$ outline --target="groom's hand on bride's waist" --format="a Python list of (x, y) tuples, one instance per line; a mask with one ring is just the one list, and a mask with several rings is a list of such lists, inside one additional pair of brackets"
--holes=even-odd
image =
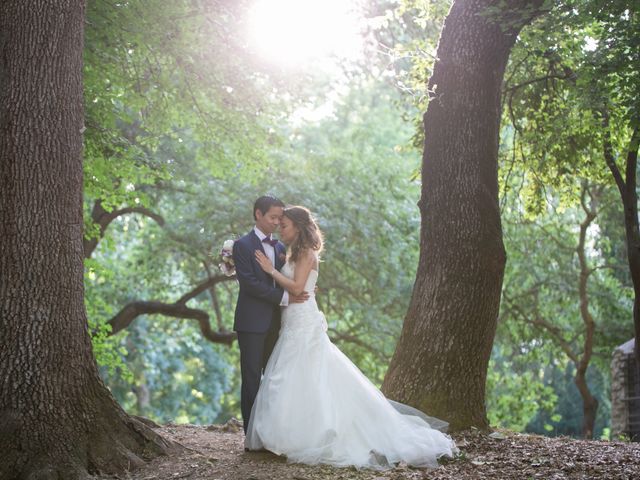
[(308, 292), (304, 291), (301, 294), (297, 295), (289, 294), (289, 304), (294, 303), (303, 303), (307, 301), (308, 300), (310, 296)]

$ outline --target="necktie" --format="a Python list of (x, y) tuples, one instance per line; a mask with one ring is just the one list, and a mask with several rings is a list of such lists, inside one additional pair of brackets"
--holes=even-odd
[(275, 248), (276, 244), (277, 246), (278, 240), (276, 239), (272, 239), (269, 235), (262, 240), (263, 243), (268, 243), (273, 247)]

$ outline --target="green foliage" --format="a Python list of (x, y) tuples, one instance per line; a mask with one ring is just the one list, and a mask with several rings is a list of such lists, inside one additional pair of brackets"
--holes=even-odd
[(412, 138), (412, 146), (421, 151), (424, 138), (422, 123), (422, 116), (425, 111), (429, 98), (427, 86), (436, 58), (436, 48), (442, 26), (452, 2), (448, 1), (422, 0), (401, 0), (391, 5), (386, 2), (371, 2), (372, 20), (370, 25), (378, 44), (375, 52), (378, 56), (380, 64), (384, 66), (387, 80), (404, 95), (397, 102), (404, 107), (403, 117), (414, 124), (414, 134)]
[[(98, 198), (107, 210), (142, 205), (165, 217), (164, 227), (143, 216), (122, 216), (112, 223), (85, 268), (86, 302), (95, 351), (107, 384), (127, 410), (162, 421), (212, 423), (239, 415), (239, 363), (237, 347), (216, 346), (203, 339), (195, 321), (143, 315), (117, 336), (109, 336), (108, 320), (134, 299), (173, 302), (216, 271), (216, 256), (224, 240), (245, 234), (252, 227), (251, 206), (256, 196), (270, 191), (289, 203), (310, 206), (326, 236), (317, 299), (327, 317), (334, 342), (378, 385), (383, 379), (411, 294), (419, 253), (418, 176), (422, 138), (421, 116), (428, 98), (427, 81), (432, 69), (439, 30), (451, 2), (443, 1), (369, 2), (372, 33), (380, 57), (360, 67), (346, 68), (339, 86), (325, 76), (309, 74), (295, 81), (263, 67), (246, 51), (240, 36), (245, 1), (89, 2), (85, 64), (85, 187), (86, 237), (99, 237), (99, 228), (90, 221), (90, 210)], [(637, 13), (631, 2), (564, 1), (520, 36), (507, 71), (500, 165), (505, 242), (508, 255), (502, 306), (487, 384), (490, 423), (520, 431), (577, 435), (580, 429), (580, 400), (572, 380), (574, 369), (558, 339), (579, 352), (583, 331), (578, 309), (576, 252), (580, 189), (583, 179), (604, 188), (599, 217), (588, 233), (587, 251), (590, 264), (596, 268), (589, 280), (590, 305), (597, 323), (595, 354), (588, 372), (588, 383), (600, 402), (597, 430), (606, 436), (608, 416), (608, 364), (612, 348), (630, 337), (631, 290), (624, 260), (620, 211), (602, 158), (603, 136), (609, 132), (618, 156), (625, 150), (637, 111), (638, 85)], [(215, 328), (231, 329), (237, 289), (235, 282), (224, 282), (190, 300), (189, 306), (207, 312)], [(560, 330), (559, 338), (530, 322), (537, 317), (547, 319)], [(608, 112), (611, 129), (602, 129), (603, 108)]]
[[(605, 138), (610, 140), (616, 157), (626, 155), (631, 130), (637, 122), (635, 110), (640, 89), (640, 63), (636, 46), (638, 41), (637, 8), (629, 2), (574, 1), (558, 3), (552, 15), (541, 18), (534, 26), (524, 32), (512, 54), (505, 87), (505, 130), (501, 152), (501, 179), (507, 223), (513, 216), (515, 202), (519, 229), (526, 229), (528, 238), (507, 225), (508, 246), (516, 237), (523, 247), (510, 248), (504, 292), (518, 306), (519, 314), (509, 311), (504, 315), (506, 325), (535, 317), (548, 319), (562, 335), (548, 337), (541, 331), (523, 326), (516, 331), (521, 342), (533, 337), (555, 343), (556, 358), (566, 358), (559, 339), (580, 355), (584, 332), (578, 313), (576, 258), (572, 249), (577, 244), (576, 229), (583, 216), (579, 208), (581, 185), (586, 178), (604, 191), (599, 215), (588, 236), (587, 250), (591, 267), (598, 268), (589, 278), (590, 309), (597, 323), (593, 360), (587, 375), (588, 384), (600, 403), (596, 425), (597, 431), (604, 431), (609, 418), (608, 369), (612, 349), (632, 335), (631, 324), (632, 296), (624, 251), (624, 233), (617, 193), (604, 159)], [(559, 399), (554, 411), (540, 411), (527, 428), (533, 432), (578, 435), (581, 429), (581, 399), (572, 381), (575, 368), (552, 363), (545, 371), (545, 381), (554, 388)], [(605, 116), (612, 128), (604, 126)], [(540, 248), (544, 256), (538, 260)]]
[(111, 308), (102, 296), (95, 295), (95, 290), (88, 288), (94, 281), (104, 282), (109, 275), (109, 271), (102, 269), (97, 262), (88, 259), (85, 263), (85, 289), (87, 293), (85, 297), (85, 304), (87, 311), (89, 329), (91, 336), (93, 351), (99, 366), (110, 375), (119, 375), (125, 382), (133, 382), (133, 377), (123, 358), (127, 352), (118, 339), (109, 336), (112, 327), (101, 320), (104, 311), (110, 312)]
[(146, 416), (160, 422), (189, 423), (214, 423), (221, 411), (220, 399), (229, 386), (232, 369), (225, 356), (224, 347), (213, 345), (203, 340), (199, 332), (190, 325), (183, 322), (171, 321), (157, 322), (157, 319), (141, 319), (129, 330), (126, 340), (128, 347), (126, 360), (134, 376), (133, 382), (120, 376), (106, 374), (106, 379), (116, 398), (130, 412)]
[[(419, 195), (419, 185), (411, 182), (410, 177), (418, 162), (418, 152), (397, 147), (406, 144), (411, 134), (411, 126), (400, 121), (393, 106), (398, 94), (388, 87), (365, 79), (354, 79), (350, 93), (339, 102), (332, 118), (291, 130), (286, 136), (291, 139), (290, 149), (279, 151), (280, 159), (272, 174), (281, 181), (274, 191), (289, 202), (310, 206), (326, 236), (326, 247), (321, 272), (319, 301), (326, 315), (333, 335), (344, 350), (374, 381), (381, 382), (398, 335), (411, 292), (418, 254), (419, 213), (415, 205)], [(350, 344), (346, 338), (358, 338), (360, 346)]]
[[(580, 355), (584, 329), (579, 313), (577, 243), (577, 230), (583, 214), (580, 208), (581, 184), (586, 180), (604, 191), (598, 219), (588, 233), (587, 252), (590, 265), (596, 269), (589, 277), (590, 308), (597, 322), (594, 358), (588, 371), (588, 384), (601, 403), (596, 426), (602, 432), (608, 421), (608, 365), (612, 349), (631, 336), (631, 290), (625, 256), (623, 223), (617, 193), (603, 156), (604, 138), (609, 134), (616, 159), (626, 155), (631, 131), (638, 122), (637, 110), (640, 93), (640, 56), (637, 2), (624, 1), (579, 0), (555, 2), (543, 6), (552, 10), (522, 31), (511, 54), (503, 89), (503, 113), (499, 165), (503, 226), (508, 259), (498, 329), (487, 382), (489, 418), (493, 424), (519, 430), (580, 435), (581, 401), (572, 380), (574, 371), (561, 342)], [(404, 62), (395, 63), (400, 85), (420, 112), (425, 111), (428, 95), (424, 90), (433, 65), (434, 55), (414, 55), (410, 52), (435, 52), (435, 36), (410, 27), (400, 19), (407, 8), (419, 11), (415, 18), (427, 18), (435, 26), (445, 10), (432, 9), (435, 2), (403, 1), (387, 19), (390, 31), (399, 26), (405, 35), (395, 35), (394, 49), (403, 55)], [(485, 13), (509, 26), (499, 3)], [(544, 317), (560, 334), (553, 336), (532, 321)], [(421, 117), (415, 116), (415, 146), (421, 146), (423, 137)], [(610, 128), (604, 128), (603, 115), (607, 114)], [(449, 2), (437, 2), (441, 8)]]
[[(550, 364), (545, 368), (544, 375), (545, 384), (552, 388), (558, 397), (552, 410), (540, 410), (527, 427), (527, 431), (539, 434), (557, 436), (561, 435), (578, 436), (582, 429), (582, 400), (578, 390), (573, 381), (575, 374), (575, 369), (570, 366), (562, 368), (562, 366)], [(596, 418), (594, 437), (596, 439), (606, 435), (610, 421), (610, 391), (609, 378), (607, 369), (597, 367), (588, 369), (587, 376), (587, 383), (599, 402), (598, 412)]]
[(93, 352), (100, 367), (106, 370), (110, 375), (118, 374), (124, 380), (128, 382), (134, 381), (131, 373), (122, 357), (127, 353), (125, 348), (119, 345), (118, 341), (109, 337), (112, 328), (107, 324), (102, 324), (92, 318), (95, 317), (89, 317), (89, 326), (91, 333)]
[(498, 346), (490, 361), (487, 379), (487, 408), (490, 425), (497, 427), (502, 427), (521, 432), (525, 430), (535, 416), (542, 412), (552, 412), (558, 399), (557, 395), (552, 386), (545, 384), (544, 379), (544, 370), (542, 366), (533, 364), (525, 357), (511, 356), (506, 358), (498, 354), (502, 347)]
[[(488, 405), (498, 410), (490, 413), (491, 418), (510, 428), (521, 428), (525, 417), (518, 408), (513, 409), (501, 396), (516, 397), (533, 393), (539, 405), (533, 416), (529, 416), (526, 430), (543, 433), (579, 435), (581, 431), (582, 411), (580, 396), (573, 382), (575, 366), (566, 349), (577, 357), (583, 353), (584, 327), (579, 308), (578, 284), (580, 276), (580, 266), (577, 259), (578, 227), (585, 215), (580, 207), (559, 208), (560, 201), (551, 189), (547, 189), (548, 198), (556, 203), (545, 203), (543, 212), (533, 219), (525, 213), (524, 200), (513, 196), (503, 209), (505, 244), (509, 260), (505, 274), (501, 312), (493, 355), (493, 362), (511, 362), (508, 367), (491, 371)], [(597, 431), (601, 431), (609, 422), (609, 366), (612, 350), (631, 335), (629, 322), (632, 306), (632, 292), (614, 272), (625, 267), (612, 255), (611, 244), (600, 235), (599, 221), (605, 222), (614, 210), (616, 192), (608, 190), (600, 200), (598, 217), (587, 233), (586, 249), (589, 265), (593, 270), (588, 281), (589, 308), (595, 320), (594, 355), (587, 373), (588, 385), (600, 403), (596, 423)], [(532, 382), (523, 384), (524, 392), (520, 391), (519, 379), (513, 377), (529, 376)], [(621, 225), (617, 225), (615, 237), (622, 238)], [(513, 173), (511, 180), (515, 183), (519, 181)], [(543, 325), (541, 320), (550, 325), (553, 331)], [(497, 391), (491, 384), (501, 383)]]
[[(553, 187), (566, 204), (577, 203), (576, 178), (587, 178), (596, 183), (614, 183), (604, 161), (604, 139), (610, 138), (616, 156), (626, 154), (632, 129), (638, 124), (637, 100), (640, 96), (640, 51), (637, 47), (640, 29), (635, 2), (602, 2), (598, 0), (579, 0), (558, 3), (552, 15), (543, 16), (532, 28), (525, 30), (511, 56), (505, 88), (505, 122), (512, 130), (505, 148), (505, 168), (502, 173), (503, 186), (509, 187), (507, 177), (511, 169), (510, 164), (516, 162), (527, 171), (522, 187), (529, 200), (526, 208), (533, 214), (539, 214), (546, 188)], [(603, 123), (605, 116), (611, 127), (607, 129)]]
[[(154, 1), (92, 2), (88, 5), (85, 50), (85, 237), (96, 238), (101, 234), (89, 215), (96, 200), (108, 211), (124, 207), (145, 206), (166, 217), (172, 225), (164, 232), (146, 218), (126, 217), (115, 220), (92, 259), (86, 262), (86, 298), (96, 356), (106, 378), (123, 404), (135, 412), (162, 419), (213, 421), (220, 412), (218, 400), (230, 383), (225, 354), (205, 343), (194, 326), (180, 332), (185, 342), (159, 349), (154, 355), (141, 344), (139, 329), (152, 331), (160, 344), (170, 332), (155, 331), (144, 317), (117, 337), (110, 337), (107, 321), (132, 299), (176, 301), (176, 291), (189, 289), (203, 277), (202, 259), (209, 260), (204, 242), (196, 243), (201, 229), (185, 223), (180, 210), (173, 207), (183, 196), (193, 195), (202, 203), (207, 197), (207, 184), (231, 170), (248, 180), (252, 167), (265, 160), (265, 145), (276, 140), (270, 127), (282, 113), (272, 114), (271, 106), (277, 103), (272, 84), (249, 56), (239, 35), (241, 14), (247, 2), (222, 2), (215, 0), (166, 2)], [(148, 388), (153, 404), (148, 407), (131, 399), (131, 390)], [(202, 390), (201, 370), (208, 371), (208, 385)], [(194, 399), (184, 408), (178, 406), (181, 397)], [(187, 358), (200, 348), (203, 359)], [(199, 207), (190, 197), (185, 209)], [(165, 361), (166, 371), (152, 368)], [(184, 358), (169, 362), (177, 351)], [(238, 158), (246, 168), (238, 169)]]
[[(273, 121), (270, 106), (275, 103), (271, 85), (250, 58), (236, 32), (241, 28), (237, 15), (246, 2), (227, 3), (214, 0), (166, 2), (154, 0), (122, 2), (90, 2), (87, 17), (84, 79), (86, 120), (85, 145), (85, 195), (88, 212), (93, 201), (100, 199), (106, 211), (122, 206), (151, 206), (157, 204), (157, 186), (169, 184), (182, 167), (181, 161), (198, 163), (217, 176), (237, 167), (238, 157), (249, 167), (265, 160), (263, 145), (274, 138), (268, 128)], [(87, 234), (96, 235), (88, 222)]]
[[(332, 114), (317, 121), (300, 120), (272, 127), (276, 135), (289, 140), (286, 144), (264, 145), (270, 159), (261, 169), (239, 160), (239, 170), (229, 170), (222, 176), (213, 175), (207, 164), (196, 161), (192, 148), (184, 151), (173, 167), (170, 186), (159, 188), (154, 207), (160, 209), (167, 222), (163, 228), (143, 217), (125, 216), (114, 221), (93, 255), (102, 271), (90, 273), (89, 300), (99, 298), (109, 306), (93, 313), (104, 323), (129, 301), (139, 299), (172, 302), (215, 271), (215, 258), (224, 240), (245, 234), (253, 225), (251, 209), (255, 197), (264, 192), (273, 192), (289, 203), (310, 206), (327, 236), (317, 300), (328, 317), (331, 337), (375, 382), (380, 384), (393, 349), (410, 296), (418, 255), (419, 214), (416, 206), (420, 186), (409, 179), (418, 162), (418, 152), (400, 148), (407, 143), (413, 129), (396, 114), (397, 92), (366, 77), (354, 77), (347, 93), (335, 101)], [(127, 353), (122, 357), (133, 373), (134, 381), (125, 381), (117, 375), (107, 375), (108, 384), (128, 410), (163, 420), (213, 422), (239, 415), (239, 362), (237, 349), (210, 345), (188, 321), (153, 316), (137, 318), (120, 340)], [(237, 289), (234, 283), (224, 283), (214, 288), (222, 326), (231, 329)], [(204, 292), (188, 305), (208, 312), (213, 323), (218, 322), (212, 303), (212, 292)], [(193, 362), (195, 348), (207, 355), (203, 363)], [(141, 389), (150, 395), (149, 406), (140, 397)], [(204, 388), (199, 372), (206, 372), (209, 384)]]

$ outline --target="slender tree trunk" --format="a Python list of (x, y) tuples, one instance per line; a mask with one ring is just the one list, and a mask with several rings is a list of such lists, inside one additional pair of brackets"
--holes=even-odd
[(593, 439), (595, 428), (596, 417), (599, 404), (598, 400), (592, 395), (586, 381), (586, 373), (588, 365), (584, 365), (580, 363), (578, 366), (574, 380), (582, 398), (583, 404), (583, 409), (582, 436), (586, 439)]
[(142, 456), (152, 456), (170, 446), (151, 430), (125, 413), (117, 404), (99, 377), (88, 332), (83, 294), (82, 142), (83, 116), (82, 65), (84, 0), (3, 1), (0, 22), (0, 342), (0, 479), (72, 479), (86, 477), (87, 472), (116, 472), (142, 463)]
[[(583, 423), (582, 434), (585, 439), (593, 439), (598, 402), (596, 398), (592, 395), (586, 380), (587, 371), (593, 352), (594, 335), (596, 324), (589, 308), (588, 280), (592, 272), (588, 264), (585, 247), (587, 231), (597, 215), (597, 205), (599, 197), (599, 191), (589, 191), (589, 187), (584, 183), (581, 194), (581, 205), (586, 215), (580, 226), (579, 242), (576, 249), (580, 266), (580, 272), (578, 286), (580, 305), (580, 313), (585, 328), (582, 352), (581, 356), (576, 355), (576, 372), (574, 381), (583, 400)], [(586, 197), (588, 193), (591, 197), (588, 205)]]
[(638, 196), (636, 186), (638, 148), (640, 140), (640, 126), (635, 126), (629, 148), (627, 152), (625, 174), (626, 179), (625, 183), (626, 187), (625, 192), (621, 194), (624, 211), (627, 253), (627, 258), (634, 291), (633, 318), (634, 322), (635, 354), (636, 364), (640, 369), (640, 229), (638, 221)]
[(611, 140), (611, 134), (609, 120), (609, 114), (607, 108), (603, 107), (600, 113), (604, 132), (603, 152), (605, 161), (614, 178), (620, 194), (623, 207), (628, 265), (634, 291), (633, 317), (634, 321), (635, 353), (636, 364), (640, 369), (640, 228), (638, 220), (638, 197), (636, 186), (638, 151), (640, 144), (640, 118), (634, 118), (632, 123), (635, 123), (629, 145), (626, 153), (624, 178), (617, 165)]
[(139, 414), (143, 416), (147, 416), (150, 409), (151, 403), (150, 404), (151, 393), (144, 379), (143, 378), (132, 390), (136, 397), (136, 401)]
[(432, 96), (424, 117), (425, 141), (422, 168), (422, 196), (419, 204), (422, 216), (419, 264), (411, 302), (397, 347), (382, 388), (389, 397), (412, 405), (432, 415), (448, 420), (453, 428), (488, 427), (484, 402), (486, 373), (494, 338), (506, 257), (503, 244), (498, 197), (497, 163), (501, 89), (505, 67), (517, 34), (537, 13), (542, 1), (523, 1), (457, 0), (453, 5), (446, 19), (437, 50), (437, 59), (429, 85)]

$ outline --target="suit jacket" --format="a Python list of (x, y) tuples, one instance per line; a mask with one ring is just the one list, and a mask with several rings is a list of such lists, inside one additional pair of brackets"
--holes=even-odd
[[(264, 253), (263, 245), (253, 229), (248, 233), (233, 243), (233, 256), (239, 288), (239, 292), (235, 311), (234, 330), (239, 332), (262, 333), (267, 332), (274, 321), (279, 322), (280, 316), (280, 304), (285, 290), (274, 284), (272, 277), (262, 270), (255, 257), (255, 252), (258, 248)], [(285, 253), (285, 246), (279, 241), (275, 248), (275, 268), (280, 269), (284, 263), (280, 257)]]

